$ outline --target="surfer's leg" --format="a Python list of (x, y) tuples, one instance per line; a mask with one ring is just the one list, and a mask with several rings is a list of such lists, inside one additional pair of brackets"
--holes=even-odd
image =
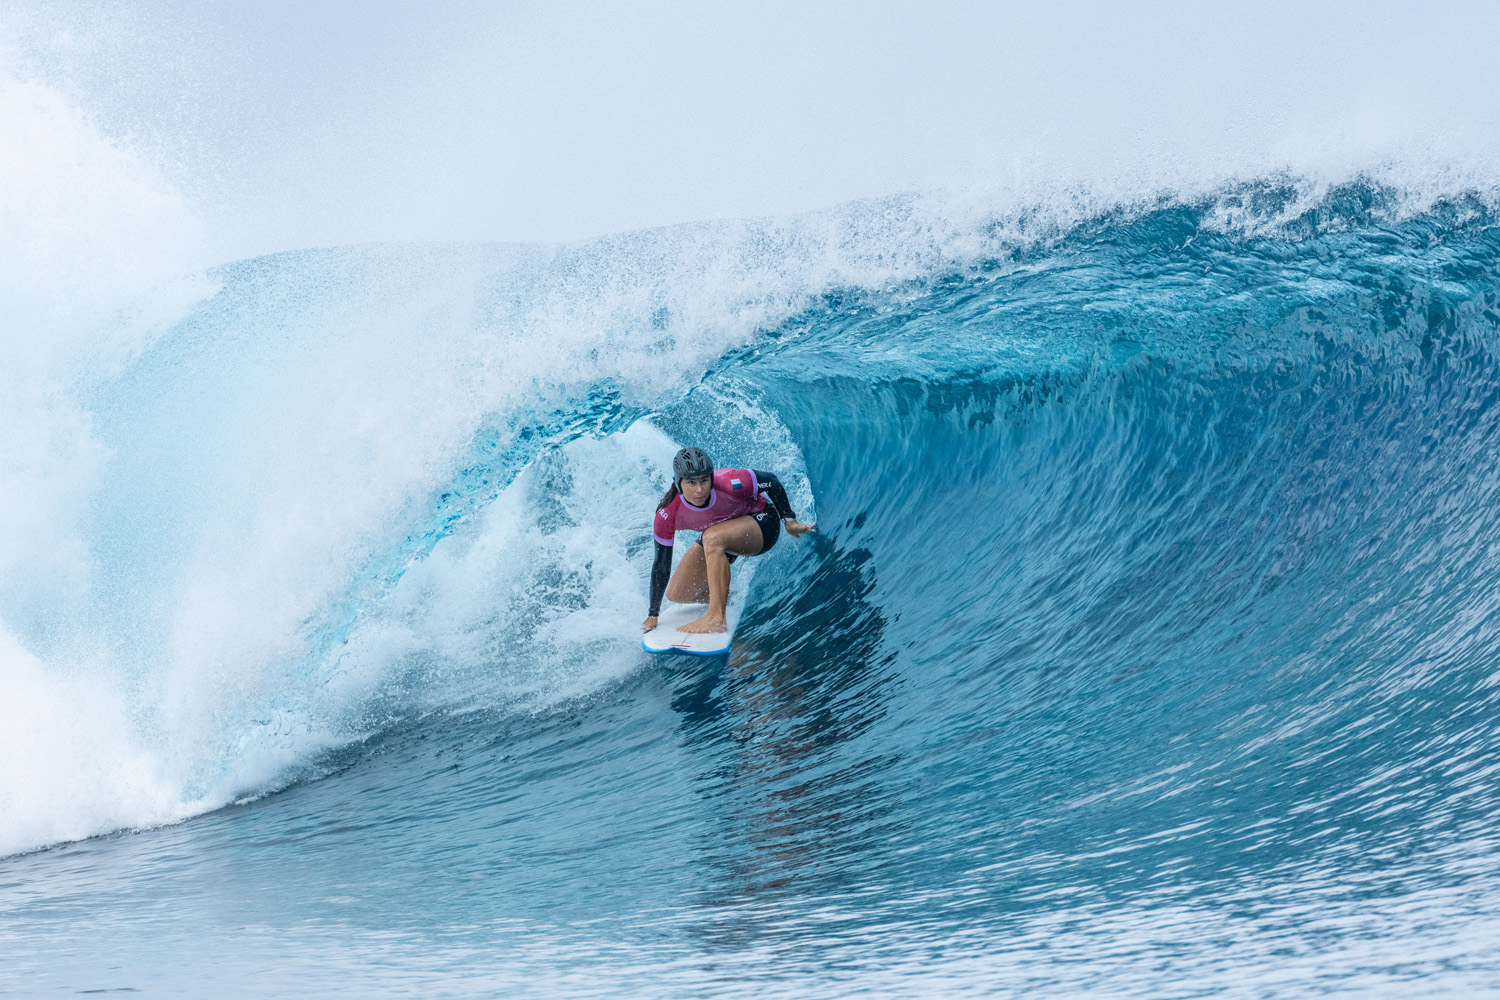
[(675, 603), (695, 603), (707, 600), (709, 596), (709, 591), (703, 545), (695, 542), (684, 555), (672, 576), (665, 594), (667, 598)]
[(730, 579), (729, 555), (755, 555), (761, 552), (763, 545), (763, 535), (760, 524), (751, 516), (745, 515), (710, 527), (703, 534), (702, 541), (709, 594), (709, 609), (701, 618), (679, 627), (681, 632), (722, 632), (727, 628), (725, 616)]

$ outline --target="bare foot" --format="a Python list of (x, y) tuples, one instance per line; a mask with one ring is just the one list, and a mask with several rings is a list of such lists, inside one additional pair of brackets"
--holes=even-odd
[(685, 633), (710, 633), (725, 632), (727, 628), (725, 618), (721, 615), (707, 614), (691, 622), (678, 626), (678, 631)]

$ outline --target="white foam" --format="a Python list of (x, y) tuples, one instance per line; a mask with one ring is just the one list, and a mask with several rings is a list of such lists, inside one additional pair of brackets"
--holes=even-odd
[[(427, 558), (412, 567), (388, 596), (371, 608), (338, 660), (344, 690), (367, 695), (372, 682), (403, 672), (421, 680), (406, 692), (414, 706), (505, 705), (531, 707), (582, 694), (641, 667), (638, 625), (645, 618), (650, 502), (667, 487), (666, 471), (678, 444), (644, 419), (619, 434), (575, 440), (530, 466), (467, 528), (444, 539)], [(782, 469), (791, 492), (807, 495), (801, 460), (772, 416), (753, 410), (745, 414), (737, 449), (720, 452), (724, 462)]]
[[(148, 163), (103, 135), (87, 115), (52, 88), (8, 74), (0, 68), (0, 303), (0, 515), (0, 761), (0, 854), (127, 825), (173, 820), (191, 808), (138, 737), (131, 720), (132, 705), (117, 670), (85, 653), (93, 638), (77, 631), (64, 641), (54, 624), (76, 611), (93, 586), (94, 560), (82, 522), (106, 455), (74, 393), (82, 381), (117, 369), (208, 287), (194, 267), (197, 233), (192, 214)], [(73, 651), (44, 661), (22, 646), (17, 627), (41, 643)]]
[(10, 634), (0, 630), (0, 674), (4, 680), (4, 696), (0, 698), (0, 761), (5, 761), (0, 781), (0, 856), (46, 844), (75, 839), (110, 830), (171, 822), (195, 811), (197, 804), (184, 799), (181, 786), (163, 774), (161, 763), (141, 742), (128, 716), (129, 698), (104, 675), (97, 672), (64, 673), (56, 664), (46, 665), (22, 648)]
[(6, 145), (0, 166), (0, 372), (0, 445), (0, 608), (25, 600), (36, 606), (63, 600), (88, 586), (89, 556), (72, 525), (102, 456), (85, 413), (69, 396), (81, 376), (116, 367), (207, 288), (193, 273), (198, 230), (191, 214), (148, 163), (103, 136), (84, 113), (52, 88), (9, 76), (0, 65), (0, 131)]

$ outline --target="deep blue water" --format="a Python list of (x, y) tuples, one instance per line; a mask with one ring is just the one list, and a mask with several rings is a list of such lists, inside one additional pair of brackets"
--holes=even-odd
[[(0, 992), (22, 995), (133, 989), (152, 996), (1500, 996), (1500, 277), (1500, 226), (1477, 199), (1459, 196), (1414, 213), (1395, 210), (1390, 192), (1356, 184), (1293, 212), (1288, 192), (1268, 184), (1230, 198), (1259, 225), (1222, 225), (1224, 200), (1109, 214), (874, 285), (828, 285), (748, 335), (682, 355), (704, 315), (634, 300), (611, 321), (629, 327), (629, 362), (609, 354), (616, 327), (583, 344), (528, 340), (505, 350), (564, 354), (571, 376), (534, 376), (509, 410), (478, 389), (489, 369), (447, 385), (475, 415), (446, 446), (454, 458), (401, 480), (420, 484), (380, 510), (328, 563), (327, 584), (294, 613), (296, 642), (260, 651), (254, 686), (218, 644), (212, 734), (175, 741), (148, 664), (183, 650), (183, 614), (161, 604), (227, 549), (216, 534), (177, 536), (183, 517), (226, 505), (260, 525), (263, 507), (234, 494), (232, 467), (192, 461), (310, 426), (276, 423), (329, 365), (380, 369), (358, 401), (335, 400), (340, 427), (375, 421), (401, 370), (346, 353), (342, 297), (358, 288), (363, 316), (408, 311), (391, 344), (470, 322), (497, 337), (540, 292), (515, 278), (514, 250), (454, 251), (434, 268), (479, 273), (460, 309), (427, 281), (389, 286), (410, 264), (399, 250), (293, 255), (226, 268), (219, 292), (127, 367), (80, 390), (115, 458), (92, 520), (103, 590), (85, 620), (128, 637), (136, 720), (191, 804), (225, 777), (233, 803), (172, 824), (98, 836), (0, 860)], [(818, 531), (762, 558), (728, 658), (649, 658), (628, 631), (644, 613), (650, 513), (676, 443), (702, 444), (723, 463), (782, 469)], [(64, 627), (42, 614), (22, 636), (42, 650)], [(274, 608), (246, 612), (252, 634), (281, 627)], [(358, 488), (377, 492), (388, 453), (378, 450)], [(686, 371), (679, 381), (640, 377), (639, 360)], [(248, 746), (272, 759), (253, 779), (237, 769)], [(539, 622), (566, 622), (565, 643), (537, 631)]]

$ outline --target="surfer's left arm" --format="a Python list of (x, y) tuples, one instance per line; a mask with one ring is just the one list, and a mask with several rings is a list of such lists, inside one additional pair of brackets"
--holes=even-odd
[(764, 493), (775, 507), (783, 520), (784, 526), (788, 534), (795, 536), (815, 530), (815, 524), (803, 524), (797, 520), (783, 485), (774, 473), (757, 470), (751, 470), (757, 482), (759, 491)]

